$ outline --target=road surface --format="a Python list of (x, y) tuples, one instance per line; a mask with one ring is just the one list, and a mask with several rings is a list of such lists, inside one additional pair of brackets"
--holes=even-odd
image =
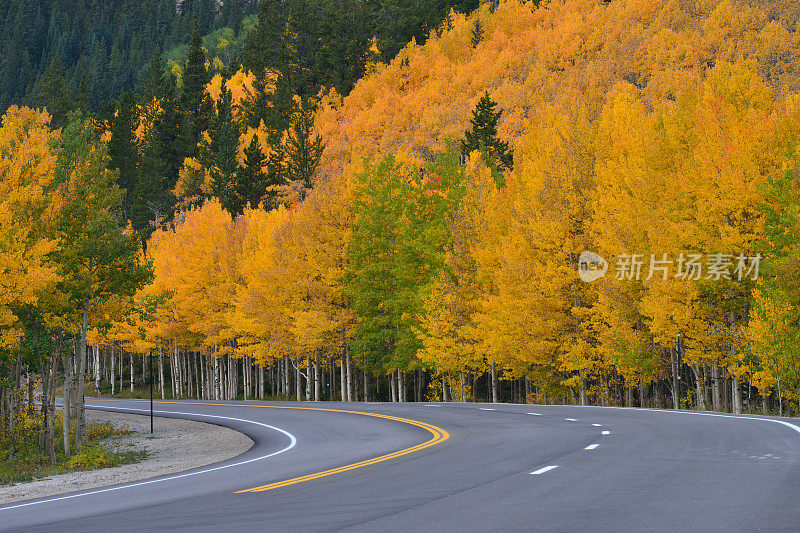
[[(494, 404), (188, 402), (155, 402), (157, 414), (217, 423), (246, 433), (256, 444), (250, 451), (229, 461), (162, 478), (0, 506), (0, 530), (35, 532), (100, 531), (418, 531), (699, 531), (800, 530), (800, 425), (787, 420), (634, 409)], [(147, 402), (86, 400), (92, 408), (136, 412), (148, 409)]]

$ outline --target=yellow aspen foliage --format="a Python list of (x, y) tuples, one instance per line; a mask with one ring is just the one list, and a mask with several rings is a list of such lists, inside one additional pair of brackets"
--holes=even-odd
[(59, 280), (55, 266), (50, 259), (50, 254), (57, 249), (58, 241), (47, 237), (47, 220), (43, 218), (48, 200), (45, 190), (53, 181), (56, 158), (51, 149), (52, 142), (58, 138), (58, 133), (50, 130), (50, 116), (44, 112), (12, 106), (3, 117), (0, 129), (0, 346), (9, 347), (18, 343), (22, 333), (13, 307), (37, 304), (44, 290)]
[(284, 230), (292, 215), (286, 208), (281, 208), (268, 212), (258, 209), (247, 209), (238, 222), (243, 225), (240, 255), (237, 259), (240, 277), (234, 293), (233, 310), (228, 316), (229, 326), (237, 333), (244, 352), (252, 356), (262, 364), (284, 356), (295, 346), (292, 331), (291, 296), (289, 288), (282, 278), (286, 273), (277, 241), (278, 233)]

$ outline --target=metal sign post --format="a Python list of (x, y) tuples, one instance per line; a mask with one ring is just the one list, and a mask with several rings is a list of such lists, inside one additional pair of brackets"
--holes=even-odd
[(150, 429), (151, 435), (154, 431), (153, 424), (153, 372), (152, 351), (149, 356), (150, 392)]

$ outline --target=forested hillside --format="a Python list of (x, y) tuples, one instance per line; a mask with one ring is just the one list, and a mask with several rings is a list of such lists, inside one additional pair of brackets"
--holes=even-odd
[[(203, 36), (199, 22), (186, 48), (153, 57), (138, 91), (122, 93), (114, 113), (89, 119), (73, 115), (62, 130), (53, 130), (48, 112), (11, 107), (0, 131), (3, 197), (2, 301), (4, 417), (17, 415), (24, 367), (54, 384), (59, 359), (79, 405), (86, 385), (112, 393), (144, 382), (147, 356), (155, 358), (161, 397), (422, 400), (544, 402), (797, 413), (800, 390), (800, 310), (797, 305), (799, 234), (797, 213), (800, 136), (800, 11), (795, 3), (748, 0), (553, 0), (536, 3), (504, 0), (461, 12), (449, 5), (407, 8), (408, 17), (375, 17), (396, 5), (355, 3), (348, 10), (318, 11), (313, 3), (263, 1), (237, 54), (229, 54), (223, 33)], [(586, 282), (586, 250), (606, 260), (607, 271)], [(388, 21), (408, 29), (409, 44), (398, 46), (400, 31)]]
[(88, 109), (96, 109), (119, 96), (122, 91), (132, 89), (142, 82), (143, 71), (156, 49), (165, 50), (186, 42), (195, 17), (202, 32), (206, 33), (218, 26), (228, 24), (232, 14), (218, 12), (215, 0), (191, 0), (176, 4), (176, 0), (158, 0), (143, 2), (124, 0), (101, 1), (97, 0), (10, 0), (0, 3), (0, 29), (4, 37), (0, 46), (0, 109), (4, 110), (13, 104), (47, 106), (53, 112), (62, 112), (60, 106), (70, 105), (62, 100), (79, 100)]
[(259, 9), (257, 0), (157, 0), (142, 2), (127, 0), (98, 1), (94, 0), (11, 0), (0, 3), (0, 29), (5, 37), (0, 45), (0, 109), (5, 110), (12, 104), (48, 107), (60, 125), (67, 111), (77, 106), (86, 111), (97, 111), (118, 98), (124, 91), (140, 89), (148, 79), (147, 66), (154, 54), (164, 54), (182, 64), (195, 21), (208, 50), (222, 61), (211, 66), (236, 71), (243, 60), (249, 69), (256, 63), (278, 59), (281, 53), (277, 47), (286, 29), (294, 33), (296, 50), (309, 70), (297, 86), (311, 92), (321, 83), (335, 85), (340, 92), (347, 92), (363, 73), (373, 39), (378, 58), (389, 60), (413, 37), (420, 41), (447, 15), (451, 7), (466, 13), (478, 6), (475, 0), (441, 0), (425, 2), (375, 0), (340, 3), (328, 0), (263, 1), (262, 24), (255, 39), (246, 45), (247, 37)]

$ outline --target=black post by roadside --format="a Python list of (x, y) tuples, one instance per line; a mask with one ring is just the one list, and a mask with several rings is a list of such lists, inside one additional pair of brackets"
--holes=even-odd
[(149, 356), (150, 392), (150, 417), (151, 435), (154, 431), (153, 424), (153, 370), (152, 353), (150, 353)]

